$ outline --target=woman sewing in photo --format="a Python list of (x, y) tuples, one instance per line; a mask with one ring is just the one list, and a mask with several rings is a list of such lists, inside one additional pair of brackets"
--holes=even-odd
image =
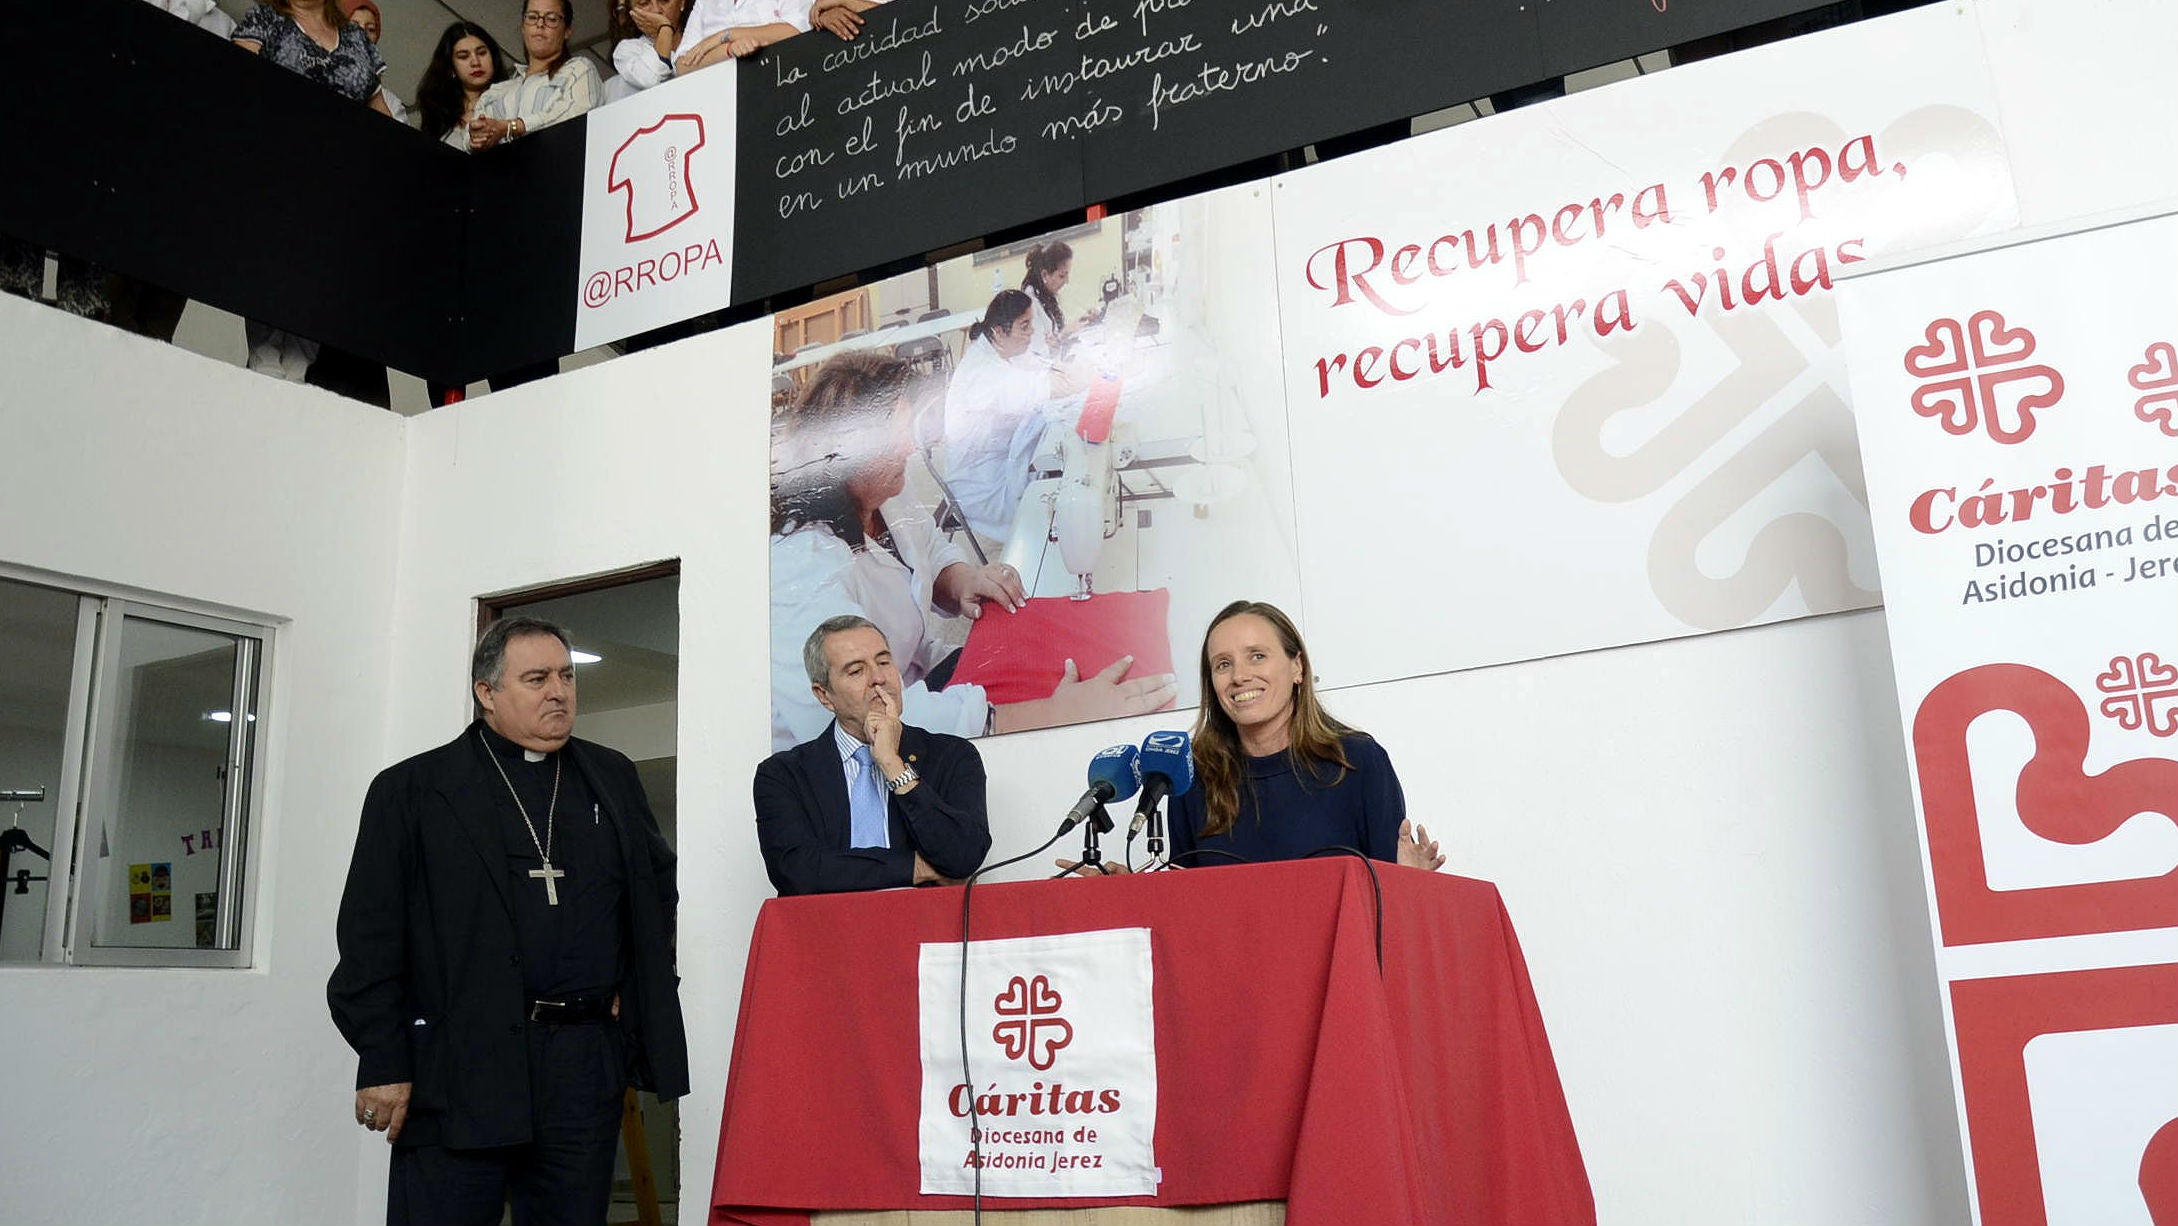
[(1025, 270), (1021, 287), (1036, 303), (1029, 353), (1047, 360), (1057, 357), (1069, 329), (1058, 296), (1070, 279), (1074, 254), (1070, 246), (1061, 240), (1031, 247), (1025, 258)]
[(801, 660), (802, 641), (811, 629), (830, 616), (850, 612), (867, 618), (883, 632), (901, 676), (905, 721), (928, 730), (970, 736), (1147, 713), (1170, 703), (1178, 688), (1171, 674), (1128, 679), (1132, 659), (1067, 662), (1048, 697), (992, 705), (979, 685), (947, 684), (958, 652), (930, 634), (926, 616), (977, 618), (1012, 612), (1027, 600), (1019, 574), (1007, 564), (976, 565), (934, 525), (928, 512), (905, 492), (915, 374), (909, 364), (886, 353), (857, 350), (827, 359), (773, 420), (770, 572), (773, 747), (797, 745), (822, 731), (831, 716), (814, 698)]
[(971, 529), (989, 540), (1004, 541), (1011, 533), (1016, 512), (1029, 480), (1029, 465), (1051, 415), (1051, 403), (1080, 389), (1077, 378), (1029, 355), (1037, 312), (1028, 294), (1018, 290), (1000, 290), (991, 301), (982, 320), (969, 327), (969, 340), (947, 392), (944, 412), (945, 468), (950, 491)]

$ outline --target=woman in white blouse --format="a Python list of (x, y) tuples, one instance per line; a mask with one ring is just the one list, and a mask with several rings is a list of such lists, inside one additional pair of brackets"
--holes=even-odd
[(588, 57), (569, 54), (568, 43), (573, 17), (572, 0), (526, 0), (523, 16), (523, 40), (528, 59), (526, 70), (491, 87), (478, 102), (477, 111), (469, 126), (469, 146), (472, 151), (485, 149), (587, 112), (601, 101), (602, 79)]
[(809, 30), (812, 0), (694, 0), (679, 46), (676, 71), (683, 74), (730, 59), (741, 58), (771, 44)]
[(684, 23), (685, 0), (613, 0), (611, 32), (615, 42), (612, 58), (616, 75), (605, 85), (605, 100), (609, 103), (661, 84), (674, 77), (674, 59)]
[(930, 635), (927, 616), (980, 618), (1012, 612), (1027, 599), (1018, 573), (1003, 564), (977, 566), (935, 527), (928, 513), (905, 493), (913, 367), (888, 353), (863, 350), (837, 355), (820, 366), (792, 403), (774, 414), (771, 466), (770, 631), (773, 748), (795, 745), (821, 732), (830, 716), (811, 693), (801, 656), (802, 640), (824, 618), (847, 612), (867, 617), (884, 633), (902, 677), (904, 720), (927, 730), (967, 736), (1147, 713), (1171, 700), (1178, 688), (1172, 674), (1123, 680), (1132, 658), (1124, 657), (1084, 679), (1070, 661), (1048, 698), (994, 705), (976, 684), (946, 684), (952, 651)]
[(971, 529), (988, 539), (1007, 539), (1029, 478), (1029, 466), (1048, 421), (1053, 420), (1052, 402), (1079, 389), (1078, 381), (1031, 354), (1037, 313), (1027, 292), (1003, 289), (993, 298), (983, 319), (969, 328), (970, 339), (947, 390), (944, 416), (945, 462), (948, 487)]

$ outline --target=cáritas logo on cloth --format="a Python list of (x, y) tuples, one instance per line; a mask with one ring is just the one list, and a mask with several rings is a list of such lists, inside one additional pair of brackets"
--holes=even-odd
[(993, 1000), (993, 1009), (999, 1019), (993, 1030), (993, 1037), (1009, 1060), (1025, 1060), (1039, 1072), (1052, 1068), (1056, 1054), (1073, 1040), (1073, 1026), (1058, 1013), (1064, 1003), (1045, 974), (1026, 979), (1018, 974), (1012, 977), (1004, 991)]
[(1147, 928), (1121, 928), (970, 942), (965, 953), (957, 942), (923, 944), (918, 965), (922, 1069), (918, 1134), (922, 1193), (960, 1195), (980, 1187), (986, 1195), (1091, 1197), (1155, 1195), (1160, 1179), (1153, 1150), (1158, 1104), (1152, 953)]

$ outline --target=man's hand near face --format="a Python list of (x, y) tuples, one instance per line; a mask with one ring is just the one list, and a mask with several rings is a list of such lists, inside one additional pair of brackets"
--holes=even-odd
[(886, 781), (895, 778), (905, 770), (905, 764), (899, 753), (901, 729), (901, 715), (898, 702), (890, 692), (881, 687), (873, 687), (864, 720), (863, 739), (871, 748), (874, 761)]

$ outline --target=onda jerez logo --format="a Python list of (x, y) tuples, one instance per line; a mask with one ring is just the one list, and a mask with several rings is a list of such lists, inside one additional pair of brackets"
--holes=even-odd
[(2056, 405), (2064, 393), (2063, 375), (2049, 365), (2029, 362), (2037, 347), (2033, 333), (2024, 327), (2011, 328), (1996, 310), (1982, 310), (1962, 324), (1954, 318), (1936, 318), (1925, 330), (1925, 343), (1909, 349), (1903, 362), (1909, 375), (1921, 380), (1910, 400), (1916, 414), (1937, 419), (1947, 433), (1963, 436), (1982, 429), (1999, 444), (2018, 444), (2033, 435), (2036, 411)]
[(700, 114), (667, 114), (651, 125), (636, 130), (616, 150), (609, 165), (607, 192), (624, 192), (626, 225), (623, 241), (630, 243), (658, 236), (701, 211), (688, 170), (693, 155), (706, 144), (704, 121)]
[(992, 1003), (1000, 1020), (993, 1030), (993, 1037), (1009, 1060), (1026, 1059), (1036, 1071), (1050, 1070), (1057, 1051), (1069, 1045), (1074, 1034), (1070, 1023), (1058, 1014), (1063, 1002), (1044, 974), (1028, 978), (1016, 974)]

